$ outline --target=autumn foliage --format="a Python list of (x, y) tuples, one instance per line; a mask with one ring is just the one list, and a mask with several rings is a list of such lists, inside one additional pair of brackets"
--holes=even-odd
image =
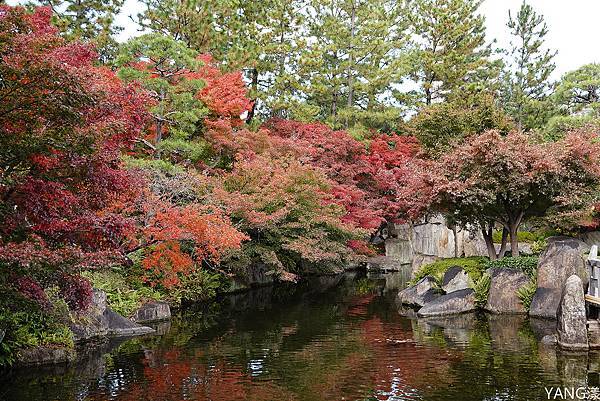
[[(144, 266), (152, 272), (161, 271), (157, 280), (167, 286), (177, 282), (177, 274), (200, 265), (205, 257), (217, 262), (221, 251), (239, 245), (244, 236), (231, 226), (227, 217), (197, 206), (180, 207), (148, 194), (146, 177), (137, 171), (123, 168), (120, 154), (132, 151), (135, 139), (143, 135), (150, 117), (147, 110), (153, 103), (145, 91), (136, 83), (124, 84), (109, 68), (96, 66), (96, 54), (90, 46), (63, 40), (50, 23), (51, 13), (48, 8), (38, 8), (31, 14), (24, 9), (2, 6), (0, 12), (2, 99), (0, 106), (0, 196), (2, 200), (0, 211), (0, 261), (19, 276), (28, 276), (46, 286), (54, 282), (63, 284), (62, 294), (73, 309), (84, 309), (91, 296), (89, 287), (75, 274), (79, 269), (126, 263), (128, 253), (135, 249), (150, 248)], [(189, 251), (183, 252), (180, 243), (193, 243)]]
[[(2, 81), (0, 112), (0, 195), (2, 201), (0, 212), (0, 253), (4, 262), (33, 274), (36, 267), (72, 269), (116, 255), (123, 239), (133, 230), (132, 222), (126, 217), (112, 211), (113, 204), (124, 201), (135, 189), (137, 179), (120, 167), (120, 152), (128, 147), (144, 127), (146, 98), (132, 85), (123, 85), (108, 68), (95, 66), (96, 53), (89, 46), (74, 42), (66, 42), (57, 35), (57, 30), (50, 24), (51, 12), (48, 8), (38, 8), (31, 14), (20, 8), (1, 6), (0, 11), (0, 74)], [(53, 275), (51, 279), (60, 281), (61, 276)]]
[(577, 227), (589, 217), (597, 197), (597, 186), (600, 181), (600, 167), (595, 159), (600, 149), (596, 133), (583, 131), (572, 132), (560, 141), (547, 143), (535, 142), (531, 136), (518, 132), (502, 135), (497, 131), (487, 131), (456, 145), (448, 152), (436, 160), (425, 161), (415, 166), (410, 184), (406, 187), (404, 196), (409, 202), (411, 210), (417, 215), (433, 210), (444, 213), (454, 222), (464, 226), (469, 224), (480, 229), (487, 244), (490, 258), (502, 257), (505, 249), (506, 236), (498, 254), (494, 248), (492, 237), (493, 230), (499, 225), (510, 236), (513, 255), (518, 255), (517, 231), (520, 225), (528, 219), (542, 217), (552, 224), (564, 227)]

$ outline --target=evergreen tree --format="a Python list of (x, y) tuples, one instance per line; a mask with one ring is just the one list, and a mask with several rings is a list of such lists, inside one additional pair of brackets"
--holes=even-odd
[[(186, 141), (192, 138), (196, 132), (199, 124), (208, 111), (205, 106), (198, 98), (198, 92), (204, 87), (204, 82), (193, 74), (202, 66), (202, 62), (198, 59), (195, 51), (186, 47), (184, 43), (158, 33), (150, 33), (130, 40), (123, 45), (115, 64), (119, 67), (118, 76), (126, 82), (135, 81), (142, 85), (153, 100), (153, 105), (150, 110), (154, 121), (150, 130), (153, 134), (152, 143), (146, 141), (145, 144), (158, 151), (155, 155), (160, 156), (162, 149), (169, 152), (178, 151), (184, 154), (184, 150), (176, 148), (187, 145)], [(165, 134), (170, 135), (166, 140)], [(196, 154), (202, 150), (198, 149)]]
[(337, 128), (350, 127), (386, 128), (385, 125), (400, 118), (400, 108), (390, 106), (398, 105), (398, 94), (394, 89), (394, 84), (400, 83), (409, 70), (406, 54), (408, 38), (405, 15), (406, 9), (403, 3), (386, 0), (347, 0), (336, 2), (321, 0), (311, 0), (307, 12), (308, 47), (301, 52), (300, 79), (303, 84), (302, 91), (306, 102), (304, 118), (317, 118)]
[(530, 129), (540, 127), (547, 118), (549, 104), (545, 102), (553, 86), (550, 81), (550, 76), (556, 67), (553, 60), (557, 52), (549, 49), (544, 49), (544, 40), (549, 31), (542, 15), (537, 14), (531, 6), (524, 1), (515, 17), (509, 11), (509, 20), (507, 25), (513, 38), (508, 51), (508, 69), (505, 73), (503, 100), (505, 109), (515, 120), (519, 129)]
[(414, 31), (418, 38), (415, 55), (413, 78), (420, 86), (418, 101), (428, 105), (439, 99), (444, 100), (454, 92), (494, 87), (499, 70), (499, 61), (491, 61), (492, 48), (485, 40), (485, 18), (477, 12), (482, 0), (415, 0), (412, 4), (410, 15)]
[(296, 84), (291, 73), (296, 59), (294, 56), (296, 47), (295, 39), (301, 30), (299, 25), (302, 18), (302, 3), (298, 0), (273, 0), (255, 1), (223, 0), (142, 0), (147, 9), (137, 16), (137, 22), (144, 28), (167, 35), (184, 42), (189, 47), (200, 53), (209, 53), (228, 70), (242, 70), (250, 84), (251, 95), (255, 104), (248, 116), (249, 122), (259, 110), (263, 115), (278, 114), (292, 102)]

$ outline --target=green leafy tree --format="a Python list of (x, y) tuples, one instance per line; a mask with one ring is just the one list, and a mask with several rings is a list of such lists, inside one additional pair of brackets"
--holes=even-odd
[(549, 105), (546, 101), (552, 87), (550, 76), (556, 67), (553, 60), (557, 52), (544, 48), (544, 41), (548, 32), (548, 28), (542, 15), (537, 14), (531, 6), (524, 1), (515, 17), (509, 12), (509, 20), (507, 25), (513, 38), (507, 53), (508, 58), (507, 69), (504, 74), (503, 101), (506, 110), (515, 120), (519, 129), (529, 129), (541, 127), (547, 119), (549, 114)]
[(472, 135), (480, 134), (491, 129), (496, 129), (505, 134), (513, 128), (513, 124), (510, 118), (498, 107), (492, 94), (486, 93), (472, 93), (451, 101), (434, 104), (424, 108), (409, 122), (408, 127), (409, 132), (416, 136), (428, 153), (436, 155), (443, 153), (454, 143)]
[(414, 32), (417, 36), (417, 48), (414, 54), (414, 64), (413, 79), (421, 85), (417, 101), (430, 105), (434, 101), (447, 99), (450, 94), (464, 90), (494, 86), (500, 67), (499, 60), (491, 61), (492, 49), (485, 39), (485, 18), (478, 13), (481, 0), (417, 0), (412, 3), (410, 15)]
[(596, 113), (600, 104), (600, 64), (592, 63), (581, 67), (564, 75), (557, 85), (552, 98), (561, 114), (569, 115), (580, 113), (586, 114), (592, 112)]
[[(490, 258), (495, 259), (503, 256), (508, 234), (510, 238), (512, 256), (518, 256), (518, 231), (522, 223), (533, 218), (543, 218), (552, 225), (559, 225), (565, 228), (571, 228), (580, 224), (589, 218), (598, 199), (597, 187), (600, 182), (600, 167), (594, 155), (600, 152), (596, 134), (592, 132), (571, 132), (560, 141), (540, 143), (533, 141), (531, 136), (518, 131), (503, 135), (496, 131), (488, 131), (478, 135), (472, 136), (421, 169), (414, 169), (413, 178), (405, 188), (408, 201), (418, 203), (423, 207), (446, 214), (450, 221), (462, 226), (468, 225), (479, 227), (485, 240)], [(500, 253), (496, 252), (493, 241), (493, 231), (498, 225), (504, 229)]]
[(301, 12), (302, 4), (299, 0), (271, 0), (246, 2), (215, 0), (200, 1), (194, 0), (185, 1), (173, 0), (141, 0), (147, 9), (137, 16), (137, 21), (142, 27), (182, 41), (190, 48), (200, 53), (208, 53), (228, 70), (242, 70), (250, 84), (250, 95), (255, 102), (247, 117), (249, 123), (258, 111), (263, 115), (276, 114), (282, 116), (282, 111), (294, 103), (294, 94), (297, 89), (297, 84), (292, 73), (297, 57), (295, 57), (297, 46), (295, 39), (301, 30), (299, 25), (303, 17)]

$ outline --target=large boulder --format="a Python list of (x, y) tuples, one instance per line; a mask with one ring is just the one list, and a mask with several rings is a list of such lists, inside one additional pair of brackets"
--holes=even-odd
[(171, 315), (169, 304), (165, 302), (160, 302), (149, 302), (143, 305), (138, 309), (134, 313), (132, 320), (137, 323), (158, 321), (170, 319)]
[(112, 337), (129, 336), (140, 335), (152, 333), (156, 331), (149, 327), (143, 326), (134, 322), (107, 308), (104, 313), (104, 317), (106, 320), (108, 327), (108, 335)]
[(99, 290), (94, 290), (91, 306), (74, 322), (70, 324), (70, 328), (73, 333), (75, 342), (79, 342), (98, 337), (111, 336), (140, 335), (154, 332), (154, 330), (148, 327), (142, 326), (127, 319), (107, 307), (106, 298), (106, 292)]
[(76, 358), (76, 354), (74, 349), (65, 347), (40, 346), (22, 349), (18, 351), (16, 365), (21, 366), (38, 365), (57, 364), (73, 362)]
[(487, 311), (498, 314), (507, 313), (526, 313), (526, 310), (518, 296), (517, 292), (520, 288), (529, 283), (529, 278), (521, 271), (515, 269), (503, 268), (493, 268), (488, 271), (491, 278), (488, 299), (485, 308)]
[(542, 254), (538, 265), (537, 280), (537, 289), (532, 301), (529, 312), (531, 316), (547, 318), (555, 318), (561, 298), (562, 290), (567, 278), (572, 275), (576, 275), (580, 277), (584, 287), (588, 285), (589, 277), (586, 266), (584, 253), (589, 252), (589, 246), (579, 239), (561, 236), (559, 237), (552, 237), (548, 239), (548, 247)]
[(90, 307), (84, 312), (75, 321), (70, 324), (70, 329), (73, 333), (75, 342), (84, 341), (91, 338), (105, 336), (108, 334), (108, 324), (104, 315), (107, 308), (107, 302), (106, 293), (101, 290), (94, 289), (92, 300)]
[(469, 288), (469, 279), (468, 275), (462, 268), (458, 266), (454, 266), (447, 270), (443, 277), (442, 284), (442, 288), (444, 292), (448, 293)]
[(589, 246), (591, 247), (591, 246), (600, 244), (600, 231), (594, 231), (592, 232), (588, 232), (580, 234), (579, 238)]
[(557, 319), (557, 330), (558, 344), (563, 348), (574, 350), (587, 350), (589, 347), (588, 343), (587, 322), (584, 293), (582, 280), (576, 275), (571, 275), (566, 281), (559, 304)]
[(396, 301), (397, 305), (414, 305), (422, 307), (424, 305), (432, 301), (441, 295), (436, 287), (435, 279), (430, 276), (426, 276), (417, 282), (417, 284), (400, 291), (397, 296)]
[(392, 271), (398, 271), (402, 270), (403, 264), (399, 260), (383, 255), (379, 255), (377, 256), (369, 257), (366, 262), (366, 266), (368, 270), (375, 271), (381, 271), (385, 272)]
[(418, 316), (424, 317), (437, 316), (441, 316), (457, 314), (469, 312), (476, 310), (475, 297), (473, 289), (464, 289), (441, 296), (423, 306), (418, 312)]

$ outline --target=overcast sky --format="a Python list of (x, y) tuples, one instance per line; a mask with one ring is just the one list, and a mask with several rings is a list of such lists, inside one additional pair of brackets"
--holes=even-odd
[[(600, 0), (527, 0), (537, 12), (543, 14), (549, 27), (549, 33), (547, 37), (547, 43), (550, 47), (558, 50), (558, 54), (555, 60), (557, 67), (553, 77), (558, 78), (564, 73), (589, 62), (600, 62), (600, 46), (598, 42), (598, 17), (600, 13)], [(523, 0), (485, 0), (480, 10), (486, 16), (487, 33), (490, 40), (496, 38), (500, 47), (508, 46), (508, 38), (506, 25), (509, 9), (516, 12)], [(136, 25), (129, 19), (129, 15), (134, 15), (143, 9), (137, 0), (126, 0), (122, 13), (117, 17), (117, 23), (126, 28), (121, 34), (119, 40), (125, 40), (129, 37), (138, 34)], [(22, 1), (16, 0), (9, 0), (8, 4), (14, 4)]]

